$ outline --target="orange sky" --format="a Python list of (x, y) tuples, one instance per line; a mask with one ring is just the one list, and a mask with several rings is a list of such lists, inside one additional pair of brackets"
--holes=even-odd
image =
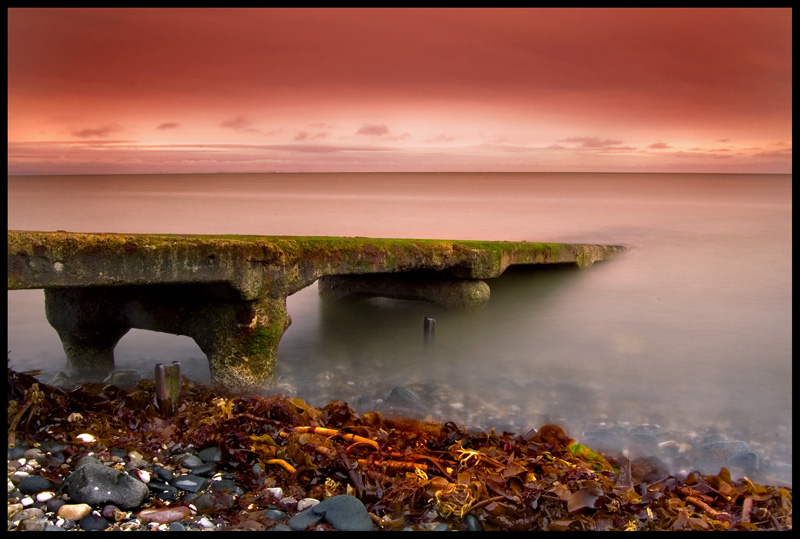
[(544, 171), (741, 172), (792, 173), (792, 9), (213, 9), (15, 9), (8, 10), (8, 174), (318, 171)]

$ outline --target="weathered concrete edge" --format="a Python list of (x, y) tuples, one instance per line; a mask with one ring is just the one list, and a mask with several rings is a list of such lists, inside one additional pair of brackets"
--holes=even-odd
[(226, 283), (244, 299), (287, 297), (326, 275), (405, 272), (424, 270), (445, 271), (457, 278), (481, 279), (497, 277), (510, 265), (525, 264), (576, 263), (582, 268), (626, 250), (624, 246), (557, 243), (350, 237), (141, 234), (47, 232), (8, 230), (8, 289), (192, 283)]

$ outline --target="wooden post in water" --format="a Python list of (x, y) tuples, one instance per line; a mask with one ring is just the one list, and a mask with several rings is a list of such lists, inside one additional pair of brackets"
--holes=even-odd
[(426, 349), (432, 347), (434, 342), (435, 324), (435, 318), (426, 317), (424, 320), (424, 342)]
[(180, 367), (180, 362), (174, 361), (171, 366), (165, 366), (159, 362), (155, 367), (156, 403), (162, 415), (166, 417), (172, 417), (180, 405), (181, 382)]

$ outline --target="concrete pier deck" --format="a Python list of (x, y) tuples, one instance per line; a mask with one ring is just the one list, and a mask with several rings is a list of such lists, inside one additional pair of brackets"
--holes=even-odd
[(82, 233), (21, 231), (9, 230), (8, 235), (8, 289), (44, 289), (46, 316), (62, 340), (69, 369), (79, 375), (108, 373), (114, 366), (113, 349), (131, 327), (190, 336), (208, 357), (212, 383), (240, 392), (266, 385), (272, 379), (279, 340), (292, 321), (286, 310), (286, 297), (319, 280), (320, 295), (327, 300), (355, 296), (376, 296), (433, 301), (453, 308), (476, 309), (489, 300), (489, 287), (482, 279), (498, 277), (511, 265), (573, 263), (585, 268), (625, 250), (624, 246), (551, 243), (451, 240), (321, 237)]

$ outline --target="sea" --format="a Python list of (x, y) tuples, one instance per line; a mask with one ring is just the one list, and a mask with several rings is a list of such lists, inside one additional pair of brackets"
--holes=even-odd
[[(522, 433), (546, 423), (562, 424), (573, 438), (618, 424), (663, 432), (690, 432), (695, 444), (714, 439), (744, 440), (773, 477), (791, 486), (792, 394), (792, 175), (629, 173), (223, 173), (187, 174), (54, 176), (9, 176), (8, 181), (8, 229), (85, 232), (343, 236), (614, 244), (627, 246), (625, 253), (582, 270), (574, 265), (512, 267), (490, 281), (491, 300), (475, 312), (450, 311), (426, 302), (377, 298), (345, 303), (321, 302), (315, 283), (287, 298), (292, 323), (279, 345), (275, 387), (265, 389), (298, 397), (315, 406), (342, 399), (361, 412), (393, 403), (404, 406), (406, 415), (473, 428)], [(42, 370), (37, 377), (45, 383), (67, 367), (58, 335), (45, 319), (43, 290), (8, 291), (8, 364), (19, 370)], [(197, 382), (209, 382), (208, 361), (191, 338), (132, 329), (114, 350), (117, 369), (133, 369), (152, 379), (155, 364), (180, 361), (182, 374)], [(435, 318), (435, 334), (425, 342), (424, 318)]]

